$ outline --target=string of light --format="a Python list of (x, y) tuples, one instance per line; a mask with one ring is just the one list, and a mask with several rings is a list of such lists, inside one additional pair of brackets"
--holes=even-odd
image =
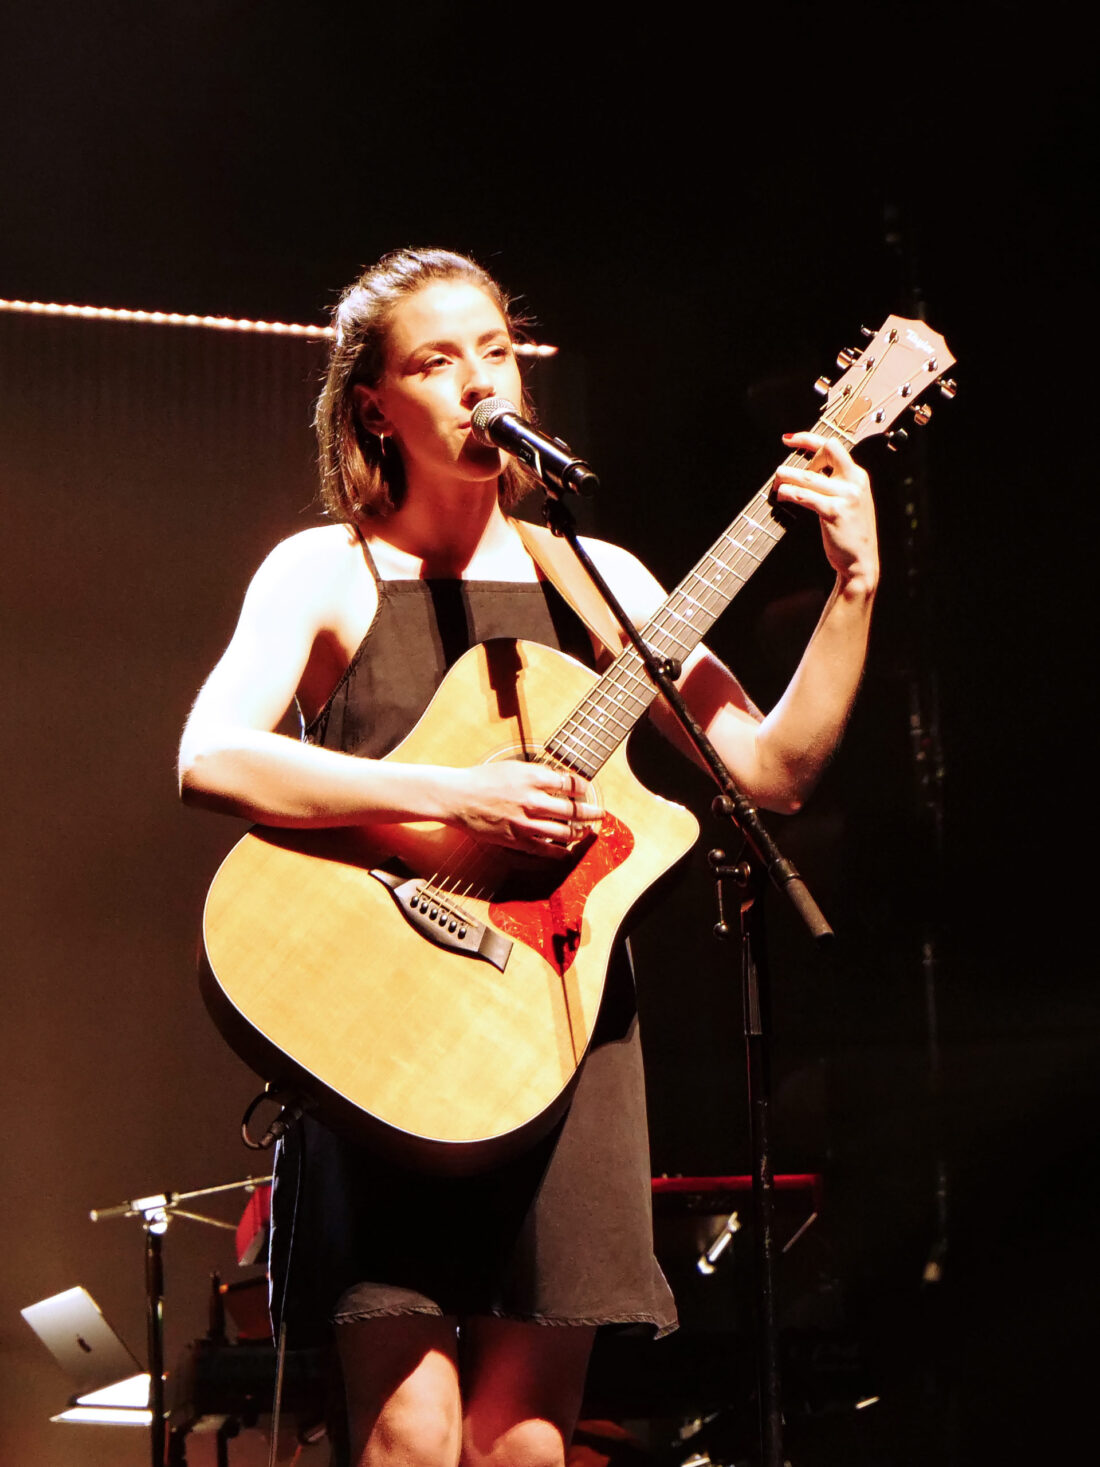
[[(335, 335), (331, 326), (264, 321), (216, 316), (32, 301), (0, 299), (0, 312), (85, 320), (112, 321), (142, 324), (180, 326), (244, 333), (257, 333), (313, 339), (329, 339)], [(545, 358), (557, 355), (558, 347), (540, 343), (516, 343), (516, 355), (532, 358)]]

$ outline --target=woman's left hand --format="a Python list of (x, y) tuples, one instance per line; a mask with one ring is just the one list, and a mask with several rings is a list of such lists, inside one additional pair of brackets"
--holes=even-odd
[(812, 455), (810, 464), (782, 465), (775, 473), (776, 499), (806, 507), (819, 516), (826, 556), (845, 586), (856, 584), (871, 592), (877, 586), (879, 566), (875, 514), (868, 474), (856, 464), (841, 442), (808, 431), (782, 435), (787, 447)]

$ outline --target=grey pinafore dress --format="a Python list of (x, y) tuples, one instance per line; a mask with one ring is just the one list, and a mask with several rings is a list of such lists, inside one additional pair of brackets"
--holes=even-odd
[[(557, 1325), (645, 1323), (661, 1335), (676, 1326), (674, 1301), (652, 1251), (651, 1186), (644, 1090), (633, 981), (627, 950), (621, 944), (611, 965), (596, 1031), (569, 1109), (554, 1131), (521, 1157), (484, 1175), (453, 1180), (417, 1174), (390, 1165), (307, 1115), (280, 1147), (273, 1200), (272, 1301), (275, 1319), (285, 1318), (291, 1343), (317, 1343), (332, 1324), (396, 1314), (491, 1315)], [(379, 579), (366, 552), (379, 589), (378, 612), (353, 660), (304, 737), (315, 744), (361, 756), (382, 757), (411, 729), (435, 693), (449, 666), (471, 645), (505, 635), (555, 647), (592, 666), (592, 644), (578, 617), (549, 584)]]

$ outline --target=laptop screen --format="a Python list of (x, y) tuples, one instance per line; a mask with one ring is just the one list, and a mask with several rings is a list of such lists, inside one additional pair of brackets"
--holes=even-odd
[(107, 1322), (92, 1298), (82, 1287), (70, 1289), (23, 1309), (21, 1313), (69, 1377), (78, 1385), (81, 1393), (100, 1388), (141, 1372), (143, 1367)]

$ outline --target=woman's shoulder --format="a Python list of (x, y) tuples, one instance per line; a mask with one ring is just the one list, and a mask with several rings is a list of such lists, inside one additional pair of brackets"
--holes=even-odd
[(285, 588), (291, 585), (300, 587), (354, 572), (362, 563), (361, 547), (353, 528), (343, 523), (310, 527), (278, 542), (261, 563), (253, 578), (253, 586), (261, 588)]
[(359, 601), (373, 589), (373, 581), (365, 565), (360, 542), (353, 528), (345, 524), (331, 524), (311, 527), (296, 533), (277, 543), (258, 568), (250, 585), (247, 600), (302, 609), (320, 625), (344, 620), (349, 597)]
[(278, 542), (266, 557), (260, 568), (261, 572), (269, 568), (276, 574), (319, 565), (329, 568), (361, 556), (359, 540), (353, 528), (346, 524), (335, 523), (314, 526), (298, 532)]
[(618, 544), (584, 535), (582, 543), (598, 569), (634, 616), (651, 614), (664, 600), (665, 592), (660, 583), (644, 563), (634, 554)]

